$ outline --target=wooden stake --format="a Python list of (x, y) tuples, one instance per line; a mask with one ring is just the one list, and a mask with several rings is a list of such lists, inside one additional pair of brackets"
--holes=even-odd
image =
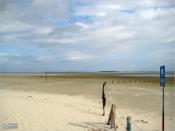
[(107, 124), (108, 126), (109, 124), (111, 128), (114, 128), (114, 131), (116, 131), (116, 129), (118, 126), (116, 124), (116, 109), (115, 104), (112, 104), (109, 116)]
[(103, 84), (102, 94), (102, 98), (103, 108), (103, 116), (105, 116), (105, 110), (106, 102), (106, 98), (104, 88), (106, 84), (106, 80)]

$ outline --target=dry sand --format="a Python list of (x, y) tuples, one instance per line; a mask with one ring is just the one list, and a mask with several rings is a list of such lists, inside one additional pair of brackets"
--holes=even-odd
[[(60, 75), (49, 75), (46, 83), (44, 75), (8, 75), (1, 75), (0, 96), (0, 126), (4, 123), (18, 123), (18, 128), (12, 130), (17, 131), (86, 131), (94, 129), (101, 129), (104, 131), (109, 131), (114, 130), (109, 128), (109, 126), (105, 125), (107, 121), (110, 109), (112, 103), (116, 104), (117, 122), (118, 127), (117, 131), (125, 131), (126, 123), (126, 116), (132, 116), (132, 130), (137, 131), (161, 131), (161, 97), (162, 93), (158, 82), (158, 78), (148, 77), (117, 77), (112, 75), (104, 76), (92, 74), (94, 75), (77, 76), (64, 74)], [(175, 97), (173, 79), (169, 79), (165, 91), (165, 131), (174, 131), (174, 95)], [(101, 95), (102, 83), (107, 80), (107, 84), (105, 88), (107, 99), (106, 116), (102, 116), (102, 110)], [(0, 130), (4, 131), (8, 130), (1, 127)]]

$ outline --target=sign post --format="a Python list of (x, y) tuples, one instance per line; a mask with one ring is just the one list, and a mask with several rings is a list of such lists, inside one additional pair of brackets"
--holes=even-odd
[(165, 66), (163, 65), (164, 66), (160, 66), (160, 86), (162, 86), (162, 131), (164, 131), (164, 94), (165, 80)]

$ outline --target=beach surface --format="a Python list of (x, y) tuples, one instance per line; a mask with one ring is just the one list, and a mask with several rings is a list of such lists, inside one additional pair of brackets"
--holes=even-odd
[[(17, 123), (18, 127), (13, 131), (91, 131), (95, 130), (108, 131), (114, 131), (106, 124), (109, 116), (110, 109), (112, 104), (116, 104), (116, 122), (118, 126), (117, 131), (126, 131), (126, 117), (131, 115), (132, 130), (137, 131), (161, 131), (162, 109), (162, 89), (159, 85), (159, 77), (143, 76), (118, 76), (111, 74), (92, 74), (85, 73), (80, 74), (72, 73), (62, 73), (58, 74), (48, 74), (47, 77), (43, 74), (1, 74), (0, 93), (0, 124), (1, 126), (0, 131), (7, 131), (3, 127), (3, 123)], [(175, 128), (174, 123), (174, 104), (175, 93), (173, 79), (175, 78), (168, 78), (165, 90), (165, 131), (174, 131)], [(106, 81), (105, 91), (107, 100), (106, 111), (106, 115), (102, 117), (102, 101), (101, 97), (102, 91), (102, 86), (104, 81)]]

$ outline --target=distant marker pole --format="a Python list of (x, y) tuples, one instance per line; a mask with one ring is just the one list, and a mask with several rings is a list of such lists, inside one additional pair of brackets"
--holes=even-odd
[(47, 82), (47, 71), (45, 71), (45, 82)]
[(3, 82), (3, 73), (2, 75), (3, 71), (3, 66), (1, 62), (1, 86)]
[(164, 123), (164, 95), (165, 81), (165, 66), (163, 65), (164, 66), (160, 66), (160, 85), (162, 88), (162, 131), (164, 131), (164, 126), (165, 128)]

